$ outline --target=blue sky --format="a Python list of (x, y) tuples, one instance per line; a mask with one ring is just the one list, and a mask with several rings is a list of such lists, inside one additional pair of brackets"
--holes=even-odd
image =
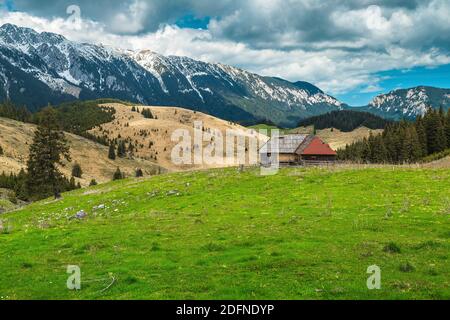
[[(450, 0), (346, 0), (324, 1), (296, 0), (179, 0), (175, 1), (159, 0), (3, 0), (0, 23), (13, 23), (43, 31), (60, 33), (72, 40), (104, 44), (132, 49), (149, 49), (165, 55), (182, 55), (209, 62), (218, 62), (235, 66), (263, 75), (280, 77), (292, 81), (308, 81), (351, 106), (366, 105), (374, 96), (399, 88), (406, 88), (422, 85), (450, 88)], [(76, 25), (68, 23), (67, 9), (68, 5), (78, 5), (81, 11), (81, 20)]]
[(197, 17), (193, 14), (185, 14), (187, 15), (183, 16), (177, 20), (175, 24), (179, 27), (182, 28), (205, 29), (207, 29), (211, 18), (207, 16), (205, 17)]

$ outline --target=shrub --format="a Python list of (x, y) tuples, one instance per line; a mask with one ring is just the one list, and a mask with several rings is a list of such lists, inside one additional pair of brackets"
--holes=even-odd
[(94, 186), (98, 185), (97, 181), (94, 179), (93, 178), (90, 182), (89, 186)]

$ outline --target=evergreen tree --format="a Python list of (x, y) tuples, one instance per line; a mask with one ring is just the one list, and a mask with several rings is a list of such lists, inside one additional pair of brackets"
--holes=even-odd
[(130, 142), (128, 147), (128, 151), (131, 157), (132, 155), (133, 157), (134, 151), (134, 146), (132, 142)]
[(112, 142), (109, 146), (108, 158), (111, 160), (115, 160), (116, 158), (115, 146)]
[(387, 158), (387, 150), (383, 139), (381, 135), (379, 135), (373, 138), (372, 155), (372, 162), (377, 163), (385, 163)]
[(32, 145), (30, 147), (28, 164), (27, 162), (28, 172), (27, 182), (28, 194), (34, 199), (39, 199), (47, 197), (53, 194), (57, 199), (64, 187), (64, 178), (58, 169), (58, 165), (63, 167), (63, 159), (70, 161), (69, 147), (63, 132), (57, 124), (56, 111), (52, 108), (47, 106), (40, 114), (39, 124), (34, 136)]
[(118, 145), (117, 154), (118, 157), (123, 158), (126, 156), (126, 146), (124, 141), (120, 141)]
[(142, 168), (141, 170), (140, 168), (136, 170), (136, 178), (138, 178), (143, 177), (143, 173)]
[(74, 177), (72, 176), (69, 181), (69, 190), (73, 190), (76, 189), (76, 182)]
[(410, 153), (410, 163), (414, 163), (418, 161), (423, 157), (427, 155), (423, 152), (423, 151), (419, 136), (415, 127), (414, 126), (410, 126), (408, 130), (411, 132), (409, 134), (411, 138)]
[(150, 119), (154, 119), (154, 117), (150, 109), (143, 109), (141, 113), (144, 117), (145, 118)]
[(446, 146), (446, 139), (445, 134), (444, 125), (441, 118), (440, 113), (439, 113), (431, 109), (424, 118), (427, 137), (427, 146), (428, 154), (438, 153), (444, 150)]
[(450, 110), (449, 108), (447, 115), (445, 119), (445, 131), (447, 143), (447, 148), (450, 148)]
[(83, 173), (81, 167), (78, 163), (75, 163), (72, 168), (72, 176), (77, 178), (81, 178)]
[(426, 156), (428, 152), (427, 143), (427, 139), (426, 132), (424, 124), (423, 117), (421, 116), (417, 118), (416, 125), (416, 130), (418, 137), (420, 145), (421, 151), (422, 156)]
[(121, 171), (119, 167), (118, 167), (113, 176), (113, 181), (118, 180), (124, 179), (124, 176)]

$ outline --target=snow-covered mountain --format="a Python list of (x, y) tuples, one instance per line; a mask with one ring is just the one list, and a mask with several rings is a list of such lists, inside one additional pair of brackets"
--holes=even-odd
[(114, 98), (154, 105), (176, 105), (204, 112), (227, 120), (247, 123), (269, 120), (281, 126), (295, 126), (300, 119), (344, 108), (340, 102), (309, 83), (303, 82), (292, 83), (283, 79), (260, 76), (231, 66), (201, 62), (186, 57), (164, 56), (147, 50), (136, 52), (119, 50), (91, 44), (72, 42), (60, 35), (45, 32), (39, 33), (31, 29), (5, 24), (0, 29), (0, 99), (10, 99), (17, 103), (27, 105), (30, 109), (35, 110), (47, 105), (77, 99)]
[(424, 114), (429, 107), (438, 109), (442, 106), (447, 111), (450, 107), (450, 89), (443, 89), (431, 87), (420, 86), (415, 88), (395, 90), (387, 94), (379, 95), (372, 100), (366, 109), (370, 112), (380, 115), (386, 118), (395, 119), (414, 119), (418, 116)]

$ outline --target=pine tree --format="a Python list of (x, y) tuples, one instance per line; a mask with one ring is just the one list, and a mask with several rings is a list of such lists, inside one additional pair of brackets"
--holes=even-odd
[(17, 197), (18, 198), (22, 200), (27, 201), (29, 198), (29, 196), (27, 188), (27, 179), (28, 175), (23, 168), (22, 168), (17, 176), (15, 185), (14, 185), (13, 189)]
[(119, 167), (118, 167), (113, 176), (113, 181), (118, 180), (124, 179), (124, 176), (121, 171)]
[(410, 126), (409, 129), (411, 138), (410, 157), (410, 162), (414, 163), (418, 161), (423, 157), (426, 155), (423, 152), (422, 146), (416, 129), (414, 126)]
[(132, 142), (130, 142), (128, 147), (128, 151), (131, 157), (132, 155), (133, 157), (134, 151), (134, 146)]
[(116, 158), (115, 146), (112, 142), (109, 147), (108, 156), (109, 159), (111, 160), (115, 160)]
[(117, 154), (118, 157), (123, 158), (126, 156), (126, 146), (124, 141), (120, 141), (118, 145)]
[(387, 150), (382, 137), (383, 136), (379, 135), (375, 137), (374, 137), (373, 141), (372, 154), (372, 161), (375, 163), (385, 163), (387, 160)]
[(416, 130), (418, 137), (420, 145), (421, 151), (422, 156), (426, 156), (428, 152), (427, 145), (427, 139), (426, 132), (422, 116), (419, 116), (416, 122)]
[(447, 143), (447, 148), (450, 148), (450, 108), (447, 113), (447, 115), (445, 119), (445, 131)]
[(69, 190), (75, 190), (76, 188), (76, 182), (74, 177), (72, 176), (69, 181)]
[(138, 178), (143, 177), (143, 173), (142, 168), (141, 170), (140, 168), (136, 170), (136, 178)]
[(40, 114), (39, 124), (34, 136), (32, 145), (30, 147), (28, 164), (27, 162), (28, 172), (27, 182), (28, 194), (34, 199), (39, 199), (44, 198), (53, 194), (58, 199), (64, 185), (64, 178), (58, 169), (58, 165), (63, 167), (63, 159), (70, 161), (69, 147), (63, 132), (60, 129), (57, 123), (56, 111), (50, 107), (46, 107)]
[(83, 173), (83, 172), (80, 165), (77, 163), (75, 163), (72, 168), (72, 176), (77, 178), (81, 178)]
[(446, 140), (444, 126), (440, 115), (441, 114), (432, 109), (425, 117), (426, 130), (427, 138), (427, 142), (428, 154), (438, 153), (444, 150), (446, 146)]
[(153, 115), (150, 109), (143, 109), (141, 113), (144, 117), (145, 118), (150, 119), (154, 119)]

